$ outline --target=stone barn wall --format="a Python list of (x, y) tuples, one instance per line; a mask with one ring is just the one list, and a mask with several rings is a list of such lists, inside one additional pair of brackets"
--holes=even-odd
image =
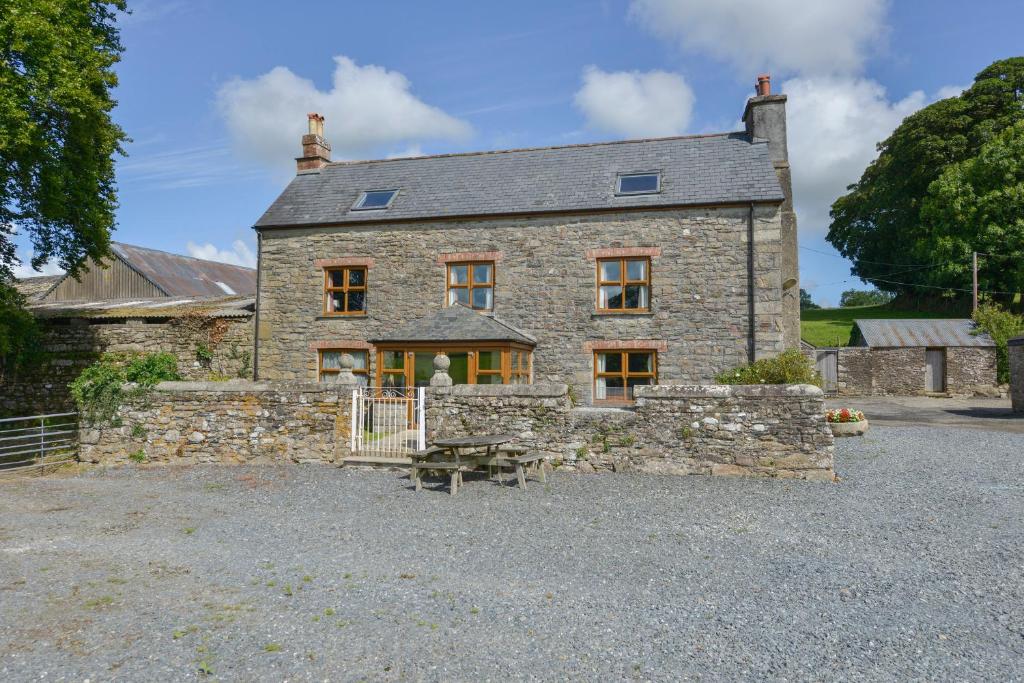
[[(27, 415), (68, 411), (76, 409), (67, 388), (83, 369), (105, 353), (133, 354), (155, 352), (171, 352), (178, 358), (178, 370), (184, 379), (208, 379), (211, 375), (223, 378), (251, 377), (253, 339), (252, 318), (204, 318), (183, 317), (155, 323), (134, 319), (125, 322), (106, 323), (99, 320), (41, 321), (43, 332), (42, 352), (37, 364), (0, 383), (0, 415)], [(195, 356), (198, 342), (206, 343), (214, 356), (208, 366), (200, 364)]]

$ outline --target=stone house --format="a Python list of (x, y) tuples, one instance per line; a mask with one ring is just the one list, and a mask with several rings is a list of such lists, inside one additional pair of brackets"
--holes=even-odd
[(799, 346), (797, 245), (786, 137), (786, 95), (771, 95), (769, 78), (763, 75), (743, 114), (744, 130), (718, 134), (368, 161), (332, 162), (321, 116), (311, 113), (296, 176), (255, 224), (259, 242), (259, 283), (254, 359), (258, 379), (328, 381), (337, 376), (341, 353), (352, 354), (362, 381), (384, 386), (426, 385), (435, 353), (447, 354), (456, 384), (566, 382), (581, 403), (629, 402), (633, 387), (661, 383), (708, 383), (719, 371)]
[(997, 391), (997, 355), (995, 342), (987, 335), (979, 333), (971, 319), (857, 319), (850, 346), (834, 349), (816, 349), (804, 352), (815, 361), (827, 392), (843, 395), (909, 395), (935, 393), (964, 394), (991, 394)]
[(44, 337), (40, 357), (32, 367), (0, 375), (0, 414), (24, 415), (65, 410), (74, 407), (66, 386), (87, 366), (104, 353), (171, 352), (178, 358), (179, 373), (188, 378), (251, 376), (256, 270), (113, 242), (111, 262), (100, 265), (88, 261), (78, 280), (67, 275), (26, 278), (15, 283), (27, 300), (28, 308), (38, 320)]

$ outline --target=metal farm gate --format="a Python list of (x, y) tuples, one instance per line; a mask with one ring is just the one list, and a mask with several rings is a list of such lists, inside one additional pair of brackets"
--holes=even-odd
[(425, 449), (425, 387), (403, 388), (384, 388), (367, 386), (354, 389), (352, 396), (351, 450), (355, 460), (400, 460), (409, 458), (412, 452)]
[(41, 474), (49, 467), (55, 467), (75, 460), (78, 447), (78, 413), (66, 413), (48, 414), (0, 419), (0, 474), (36, 469)]

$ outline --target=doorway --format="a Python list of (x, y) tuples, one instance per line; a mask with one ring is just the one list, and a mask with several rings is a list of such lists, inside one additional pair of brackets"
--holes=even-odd
[(932, 392), (940, 393), (945, 391), (946, 367), (944, 348), (927, 348), (925, 354), (925, 391)]

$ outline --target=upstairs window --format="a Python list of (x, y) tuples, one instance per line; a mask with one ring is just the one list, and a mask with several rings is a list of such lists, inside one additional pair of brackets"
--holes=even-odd
[(353, 206), (351, 210), (376, 210), (387, 209), (392, 203), (397, 194), (398, 190), (373, 190), (371, 191), (364, 191)]
[(611, 258), (597, 260), (598, 276), (598, 312), (646, 312), (650, 310), (650, 260), (647, 256), (639, 258)]
[(660, 173), (653, 172), (651, 173), (643, 173), (619, 175), (617, 181), (616, 194), (621, 195), (648, 194), (659, 193), (661, 189), (660, 184)]
[(366, 311), (367, 270), (365, 266), (327, 268), (324, 272), (325, 281), (324, 290), (324, 315), (364, 315)]
[(493, 298), (495, 265), (493, 261), (449, 263), (447, 267), (447, 304), (452, 305), (458, 303), (476, 310), (493, 310)]

